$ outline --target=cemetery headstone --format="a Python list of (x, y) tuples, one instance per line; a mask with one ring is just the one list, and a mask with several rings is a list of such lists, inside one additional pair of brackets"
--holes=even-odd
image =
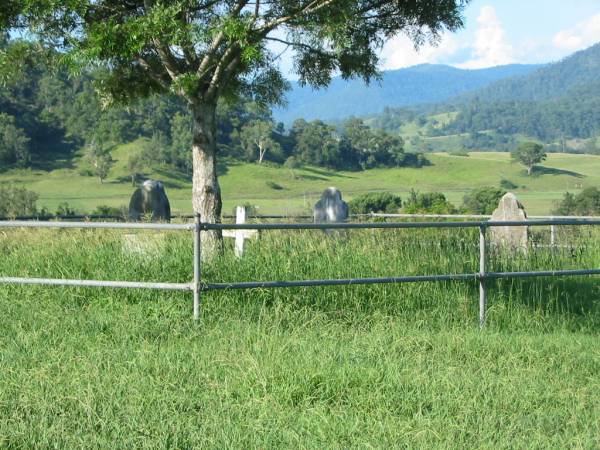
[[(347, 221), (349, 214), (348, 204), (342, 200), (341, 192), (336, 187), (328, 187), (323, 193), (319, 201), (315, 205), (313, 209), (314, 223), (337, 223)], [(334, 230), (324, 230), (328, 233), (330, 233)]]
[[(490, 242), (492, 246), (505, 249), (526, 251), (528, 246), (528, 230), (527, 226), (495, 226), (490, 228)], [(493, 221), (525, 221), (527, 217), (525, 210), (514, 194), (509, 192), (502, 197), (496, 210), (494, 210), (491, 219)]]
[(170, 222), (171, 213), (169, 201), (165, 192), (163, 182), (154, 180), (146, 180), (141, 187), (135, 190), (130, 200), (129, 207), (129, 219), (133, 221), (139, 221), (144, 215), (151, 214), (151, 219), (153, 222), (160, 221)]

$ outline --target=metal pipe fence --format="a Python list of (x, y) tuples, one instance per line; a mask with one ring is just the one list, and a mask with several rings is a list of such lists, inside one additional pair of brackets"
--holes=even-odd
[[(514, 272), (486, 272), (487, 245), (486, 232), (488, 228), (496, 227), (564, 225), (577, 226), (589, 226), (600, 225), (600, 219), (563, 218), (517, 221), (410, 222), (340, 223), (256, 223), (252, 224), (218, 223), (203, 223), (197, 215), (194, 222), (190, 224), (57, 222), (0, 221), (0, 228), (87, 228), (110, 229), (136, 229), (174, 231), (193, 231), (193, 279), (188, 283), (163, 283), (128, 281), (88, 280), (12, 277), (6, 276), (0, 277), (0, 283), (11, 284), (81, 286), (90, 287), (130, 288), (191, 291), (193, 295), (193, 319), (199, 319), (202, 293), (214, 290), (268, 288), (312, 287), (321, 286), (346, 286), (372, 284), (430, 282), (467, 281), (471, 280), (479, 282), (479, 324), (483, 329), (486, 319), (487, 297), (486, 281), (490, 279), (568, 276), (600, 275), (600, 269), (554, 270)], [(424, 275), (369, 278), (328, 279), (215, 283), (204, 283), (201, 277), (201, 239), (203, 231), (218, 230), (315, 230), (342, 229), (412, 229), (415, 228), (479, 228), (479, 272), (469, 273)]]

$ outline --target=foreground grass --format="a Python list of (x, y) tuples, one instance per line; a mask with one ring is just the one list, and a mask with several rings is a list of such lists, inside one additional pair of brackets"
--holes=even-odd
[[(392, 447), (597, 448), (600, 444), (600, 310), (597, 285), (592, 278), (569, 279), (507, 280), (490, 285), (489, 328), (481, 333), (477, 326), (477, 286), (471, 283), (453, 283), (207, 293), (204, 298), (201, 324), (192, 324), (189, 294), (72, 288), (0, 287), (0, 448), (383, 448)], [(221, 260), (203, 268), (206, 281), (305, 278), (472, 271), (477, 267), (475, 233), (413, 232), (358, 232), (336, 239), (324, 239), (320, 233), (265, 233), (258, 243), (251, 243), (243, 260), (236, 263), (229, 249)], [(186, 281), (191, 278), (191, 239), (183, 234), (166, 238), (170, 249), (162, 259), (123, 254), (120, 233), (66, 230), (61, 232), (47, 230), (34, 233), (17, 231), (0, 235), (0, 274), (39, 276)], [(599, 267), (598, 235), (588, 234), (579, 238), (589, 244), (555, 252), (539, 249), (526, 257), (508, 258), (499, 255), (489, 262), (494, 269)]]
[[(359, 172), (339, 172), (310, 167), (294, 171), (297, 178), (292, 178), (290, 171), (284, 167), (231, 162), (219, 168), (224, 202), (224, 212), (229, 213), (238, 205), (249, 203), (258, 206), (260, 213), (300, 213), (312, 207), (327, 186), (339, 187), (347, 199), (366, 192), (389, 191), (406, 198), (411, 189), (443, 192), (457, 206), (461, 205), (464, 195), (480, 186), (498, 186), (501, 179), (507, 179), (519, 187), (515, 191), (529, 214), (549, 214), (566, 191), (577, 193), (584, 187), (600, 185), (600, 156), (588, 155), (551, 154), (534, 176), (528, 177), (522, 165), (511, 163), (509, 153), (487, 152), (471, 152), (469, 157), (450, 156), (446, 153), (427, 154), (433, 165), (419, 169), (409, 168), (376, 169)], [(45, 206), (54, 212), (59, 203), (65, 202), (82, 212), (89, 212), (99, 205), (126, 206), (133, 191), (126, 166), (129, 154), (140, 152), (141, 140), (117, 147), (113, 152), (115, 163), (104, 185), (95, 177), (79, 175), (85, 163), (81, 157), (55, 164), (55, 171), (17, 170), (0, 173), (0, 182), (16, 183), (40, 193), (39, 206)], [(147, 172), (146, 176), (163, 180), (174, 212), (191, 213), (191, 180), (179, 172), (159, 169)], [(272, 189), (266, 181), (278, 185), (281, 189)]]

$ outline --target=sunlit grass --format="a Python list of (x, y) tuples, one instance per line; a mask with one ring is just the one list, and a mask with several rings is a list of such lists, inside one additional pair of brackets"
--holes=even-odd
[[(596, 277), (490, 281), (488, 328), (480, 332), (477, 320), (478, 286), (470, 282), (204, 292), (201, 321), (193, 323), (190, 294), (133, 290), (0, 286), (0, 448), (450, 448), (597, 448), (600, 441), (600, 294)], [(331, 239), (320, 232), (264, 232), (258, 241), (248, 241), (244, 259), (235, 259), (229, 241), (223, 257), (202, 267), (206, 282), (327, 278), (473, 272), (478, 268), (478, 238), (476, 230), (362, 230)], [(141, 239), (166, 246), (144, 256), (123, 252), (123, 232), (100, 230), (17, 230), (0, 232), (0, 275), (185, 282), (192, 278), (192, 245), (190, 233), (138, 233)], [(520, 256), (494, 255), (488, 261), (489, 270), (507, 270), (600, 267), (598, 233), (581, 230), (582, 236), (564, 233), (559, 250), (540, 247)]]

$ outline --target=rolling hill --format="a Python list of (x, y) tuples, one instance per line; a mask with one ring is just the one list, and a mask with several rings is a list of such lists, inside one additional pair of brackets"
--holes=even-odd
[(542, 66), (536, 65), (510, 65), (474, 70), (465, 70), (443, 65), (424, 64), (404, 69), (383, 72), (381, 80), (373, 82), (369, 87), (361, 80), (345, 80), (335, 77), (327, 89), (315, 90), (309, 86), (300, 86), (297, 82), (292, 83), (292, 88), (286, 95), (288, 107), (275, 109), (273, 113), (275, 119), (288, 124), (301, 117), (305, 119), (337, 120), (350, 116), (362, 116), (380, 112), (386, 106), (408, 106), (423, 103), (441, 102), (465, 92), (479, 88), (501, 79), (531, 73)]
[[(460, 205), (465, 194), (475, 188), (485, 186), (498, 186), (501, 179), (507, 179), (519, 186), (515, 192), (530, 214), (548, 214), (565, 191), (578, 192), (584, 187), (600, 185), (600, 156), (585, 155), (551, 154), (536, 176), (528, 177), (523, 167), (511, 162), (509, 153), (491, 152), (471, 152), (468, 157), (454, 156), (442, 152), (428, 155), (432, 165), (421, 168), (384, 168), (355, 172), (330, 170), (308, 166), (295, 170), (296, 178), (292, 177), (289, 170), (281, 166), (270, 164), (247, 164), (234, 161), (221, 165), (219, 171), (224, 203), (223, 213), (231, 213), (236, 205), (249, 204), (258, 206), (259, 213), (299, 213), (310, 209), (325, 187), (334, 186), (340, 188), (346, 200), (365, 192), (388, 191), (406, 197), (412, 188), (422, 192), (435, 191), (443, 192), (456, 205)], [(59, 204), (66, 202), (79, 212), (90, 212), (100, 205), (119, 206), (127, 205), (133, 191), (126, 166), (128, 154), (137, 152), (142, 144), (141, 140), (119, 146), (112, 152), (115, 163), (103, 185), (96, 177), (82, 175), (87, 162), (78, 156), (63, 167), (51, 170), (11, 169), (0, 174), (0, 183), (22, 186), (39, 193), (38, 207), (46, 207), (53, 213)], [(191, 213), (191, 180), (175, 170), (157, 168), (143, 175), (163, 181), (174, 212)]]
[[(481, 144), (490, 141), (492, 146), (479, 148), (499, 149), (498, 142), (507, 142), (506, 137), (517, 138), (535, 139), (548, 143), (557, 143), (557, 148), (564, 149), (564, 141), (571, 139), (588, 139), (586, 151), (597, 153), (600, 149), (595, 141), (600, 132), (600, 81), (597, 76), (600, 71), (600, 43), (555, 63), (549, 64), (527, 73), (492, 82), (485, 86), (462, 94), (427, 108), (429, 113), (451, 113), (452, 120), (439, 127), (420, 130), (422, 135), (438, 139), (443, 136), (459, 136), (468, 134), (467, 138)], [(389, 131), (401, 132), (400, 127), (406, 130), (407, 114), (405, 109), (388, 108), (381, 113), (372, 117), (373, 123)], [(505, 136), (499, 139), (482, 139), (482, 133), (491, 136), (496, 135)], [(473, 149), (472, 145), (463, 140), (464, 148)]]

